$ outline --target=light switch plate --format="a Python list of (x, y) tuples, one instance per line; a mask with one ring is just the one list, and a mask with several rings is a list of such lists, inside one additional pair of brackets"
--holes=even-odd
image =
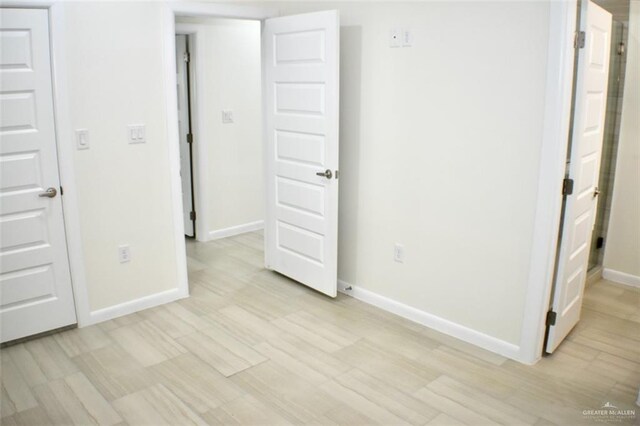
[(229, 124), (234, 122), (233, 115), (233, 111), (231, 110), (222, 110), (222, 122), (226, 124)]
[(87, 129), (76, 129), (75, 134), (76, 132), (76, 137), (77, 149), (80, 150), (84, 150), (89, 149), (90, 146), (89, 141), (89, 133)]
[(402, 46), (405, 47), (412, 47), (413, 45), (413, 34), (412, 30), (406, 29), (404, 29), (402, 33)]
[(389, 39), (390, 47), (394, 48), (401, 47), (402, 45), (402, 32), (404, 32), (400, 29), (396, 28), (395, 29), (391, 29), (390, 32)]
[(146, 142), (146, 133), (144, 124), (140, 124), (136, 125), (130, 125), (127, 127), (128, 135), (128, 144), (138, 144)]

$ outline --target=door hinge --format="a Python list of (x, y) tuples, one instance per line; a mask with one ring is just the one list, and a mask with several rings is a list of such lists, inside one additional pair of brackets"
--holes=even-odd
[(563, 181), (562, 191), (562, 195), (571, 195), (573, 192), (574, 184), (574, 180), (569, 178), (564, 178)]
[(549, 326), (554, 326), (556, 323), (557, 313), (552, 310), (551, 310), (547, 312), (546, 321), (546, 325)]
[(617, 53), (619, 55), (624, 55), (625, 51), (625, 44), (624, 42), (620, 42), (618, 46)]
[(185, 52), (183, 55), (183, 59), (185, 63), (186, 62), (189, 63), (190, 61), (190, 54), (189, 52)]
[(193, 211), (191, 211), (190, 214), (190, 220), (195, 221), (196, 219), (196, 213)]
[(64, 195), (63, 187), (61, 185), (60, 187), (60, 194), (61, 196)]
[(575, 33), (574, 44), (574, 48), (584, 48), (586, 43), (586, 35), (585, 31), (578, 31)]
[(187, 136), (187, 143), (191, 144), (193, 141), (193, 135), (192, 133), (188, 133)]

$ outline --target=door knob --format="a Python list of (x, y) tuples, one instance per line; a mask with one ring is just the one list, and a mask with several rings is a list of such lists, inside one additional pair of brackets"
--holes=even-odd
[(324, 177), (328, 179), (331, 179), (333, 175), (331, 170), (328, 169), (324, 172), (317, 172), (316, 175), (319, 176)]
[(51, 187), (46, 190), (46, 191), (39, 194), (39, 198), (40, 197), (54, 198), (57, 194), (57, 190), (55, 188)]
[(596, 198), (601, 192), (598, 187), (595, 187), (594, 189), (593, 198)]

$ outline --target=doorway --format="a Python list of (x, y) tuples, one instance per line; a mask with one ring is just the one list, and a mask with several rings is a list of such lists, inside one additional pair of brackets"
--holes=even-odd
[(601, 1), (584, 0), (579, 3), (578, 28), (575, 39), (576, 57), (574, 72), (574, 95), (571, 113), (571, 128), (567, 157), (567, 170), (563, 188), (563, 204), (554, 278), (546, 321), (546, 331), (544, 341), (544, 353), (553, 353), (580, 320), (585, 290), (589, 275), (602, 259), (602, 250), (611, 200), (615, 162), (624, 74), (624, 26), (613, 21), (613, 15)]
[[(193, 182), (197, 241), (204, 242), (265, 228), (265, 267), (333, 297), (337, 294), (338, 149), (339, 18), (336, 10), (251, 21), (256, 12), (253, 8), (224, 9), (221, 17), (215, 15), (215, 4), (205, 14), (201, 8), (192, 11), (188, 5), (173, 5), (167, 17), (171, 19), (171, 67), (168, 71), (169, 87), (177, 84), (175, 34), (187, 34), (192, 67), (191, 94)], [(232, 97), (226, 98), (218, 92), (237, 85), (238, 75), (245, 67), (217, 76), (211, 66), (232, 63), (245, 46), (241, 38), (233, 36), (228, 53), (215, 55), (218, 44), (206, 44), (207, 33), (211, 33), (211, 20), (226, 21), (217, 25), (228, 29), (231, 20), (256, 23), (258, 58), (269, 58), (257, 68), (258, 93), (253, 95), (246, 85), (240, 85)], [(229, 179), (228, 172), (255, 173), (261, 185), (260, 191), (229, 189), (229, 185), (246, 183), (246, 179)], [(235, 199), (248, 195), (247, 203), (259, 204), (261, 219), (234, 224), (228, 220), (237, 220), (251, 210)], [(169, 120), (178, 128), (178, 99), (168, 95)], [(246, 125), (245, 116), (250, 110), (264, 116), (264, 125)], [(248, 140), (256, 141), (261, 148), (259, 157), (244, 151), (240, 147)], [(230, 137), (244, 131), (258, 132), (256, 138), (239, 137), (236, 143), (229, 143)], [(243, 113), (230, 104), (242, 98), (252, 106)], [(225, 197), (215, 198), (215, 188), (223, 188)], [(211, 108), (211, 99), (220, 100), (225, 104)], [(257, 167), (245, 167), (253, 160), (258, 160)], [(224, 155), (216, 155), (218, 149), (227, 149)], [(229, 214), (229, 206), (241, 206)], [(220, 227), (214, 225), (222, 221), (228, 221)]]
[[(607, 100), (607, 106), (600, 172), (598, 183), (598, 187), (600, 191), (593, 234), (591, 242), (588, 269), (588, 274), (597, 276), (601, 274), (612, 200), (620, 126), (626, 64), (625, 48), (628, 28), (628, 22), (620, 21), (614, 19), (612, 25), (612, 32), (609, 77), (609, 92)], [(625, 19), (621, 15), (618, 19)]]

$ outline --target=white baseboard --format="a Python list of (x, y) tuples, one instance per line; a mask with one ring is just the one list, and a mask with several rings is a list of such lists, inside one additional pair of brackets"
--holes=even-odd
[(229, 237), (249, 232), (260, 230), (264, 228), (264, 223), (263, 219), (258, 221), (252, 222), (240, 225), (212, 231), (208, 232), (208, 241)]
[[(487, 350), (521, 362), (520, 346), (487, 335), (480, 332), (409, 306), (399, 302), (339, 280), (338, 283), (338, 289), (340, 292), (377, 307), (407, 319)], [(347, 290), (348, 286), (352, 289)]]
[(605, 268), (602, 273), (602, 277), (607, 280), (632, 287), (636, 287), (640, 288), (640, 276), (637, 276), (614, 270)]
[(109, 320), (133, 313), (188, 297), (180, 288), (176, 288), (147, 296), (116, 305), (90, 312), (89, 316), (89, 320), (82, 325), (83, 327)]

